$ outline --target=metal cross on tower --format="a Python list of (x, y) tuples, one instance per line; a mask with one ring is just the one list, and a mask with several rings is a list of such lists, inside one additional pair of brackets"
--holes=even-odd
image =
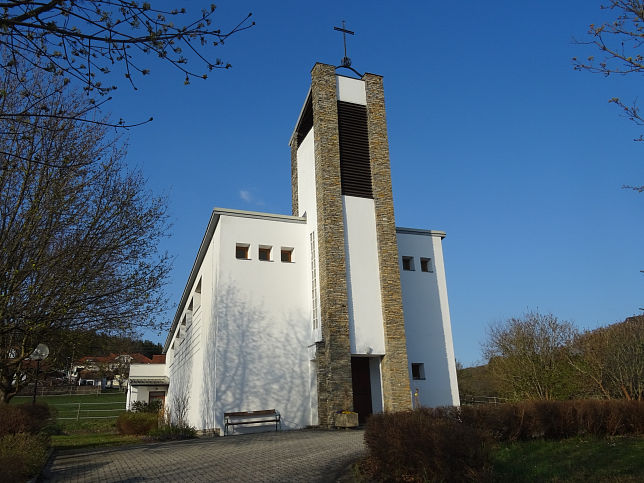
[(354, 35), (354, 32), (346, 29), (344, 20), (342, 20), (342, 27), (334, 27), (334, 30), (343, 32), (344, 50), (344, 56), (340, 66), (350, 68), (351, 64), (351, 59), (347, 57), (346, 40), (346, 34)]

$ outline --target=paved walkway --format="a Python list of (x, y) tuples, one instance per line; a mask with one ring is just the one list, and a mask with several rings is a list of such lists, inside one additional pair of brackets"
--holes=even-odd
[(165, 481), (229, 481), (262, 482), (291, 481), (322, 482), (336, 481), (353, 461), (364, 453), (363, 430), (334, 431), (302, 430), (297, 431), (272, 432), (217, 438), (200, 439), (176, 442), (157, 443), (102, 449), (58, 451), (43, 473), (44, 481), (113, 482)]

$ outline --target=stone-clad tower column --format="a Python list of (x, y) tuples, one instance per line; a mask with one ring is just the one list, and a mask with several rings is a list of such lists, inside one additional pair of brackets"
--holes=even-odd
[(411, 408), (409, 375), (399, 267), (399, 260), (395, 226), (384, 96), (382, 76), (367, 73), (363, 77), (365, 84), (367, 103), (367, 117), (373, 196), (375, 207), (377, 240), (383, 320), (386, 353), (383, 357), (381, 366), (384, 406), (385, 411), (397, 411)]
[[(382, 78), (368, 73), (361, 79), (338, 76), (333, 66), (318, 63), (313, 67), (311, 89), (301, 113), (291, 144), (292, 189), (293, 215), (307, 214), (310, 228), (313, 290), (312, 296), (313, 318), (312, 325), (317, 373), (318, 419), (321, 426), (333, 426), (336, 411), (350, 409), (358, 411), (362, 419), (372, 411), (411, 409), (411, 401), (397, 244), (396, 237)], [(317, 313), (319, 295), (319, 321)]]
[(333, 66), (317, 63), (312, 70), (311, 96), (312, 100), (317, 211), (319, 275), (320, 287), (320, 313), (323, 341), (318, 343), (317, 352), (318, 384), (318, 414), (321, 426), (333, 426), (334, 411), (353, 408), (351, 369), (351, 353), (349, 339), (349, 327), (342, 199), (341, 186), (337, 99), (335, 70)]

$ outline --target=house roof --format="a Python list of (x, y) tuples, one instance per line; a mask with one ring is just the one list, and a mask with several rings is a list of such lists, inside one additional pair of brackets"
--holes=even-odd
[(166, 376), (143, 376), (139, 377), (130, 377), (129, 384), (133, 386), (152, 386), (169, 385), (169, 378)]
[(120, 357), (126, 356), (131, 358), (129, 361), (130, 363), (151, 364), (165, 363), (165, 355), (153, 355), (151, 359), (142, 354), (138, 353), (122, 354), (111, 353), (106, 356), (85, 356), (78, 360), (79, 364), (88, 363), (112, 363), (117, 362)]

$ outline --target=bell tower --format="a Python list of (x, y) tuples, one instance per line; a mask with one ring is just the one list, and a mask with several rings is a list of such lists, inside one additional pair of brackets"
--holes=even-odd
[(334, 66), (318, 63), (313, 68), (311, 86), (291, 140), (292, 193), (293, 215), (307, 215), (311, 248), (312, 352), (317, 380), (318, 415), (320, 426), (332, 426), (337, 410), (355, 410), (362, 418), (371, 412), (411, 409), (411, 399), (391, 179), (382, 76), (367, 73), (358, 78), (338, 75)]

